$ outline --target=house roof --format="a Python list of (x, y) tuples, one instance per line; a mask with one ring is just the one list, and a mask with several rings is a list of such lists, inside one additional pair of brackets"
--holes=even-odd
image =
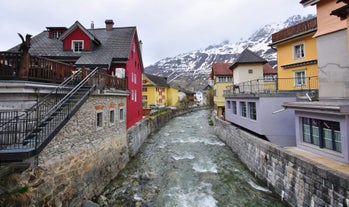
[(167, 82), (167, 77), (158, 76), (150, 74), (143, 73), (144, 76), (155, 86), (166, 87), (170, 87), (168, 83)]
[(252, 64), (259, 63), (264, 64), (268, 62), (266, 60), (255, 53), (246, 48), (239, 56), (236, 60), (236, 61), (228, 68), (232, 70), (238, 66), (238, 65), (243, 64)]
[(231, 76), (233, 75), (233, 71), (229, 69), (229, 65), (230, 67), (232, 63), (228, 63), (218, 62), (217, 63), (213, 63), (212, 66), (212, 72), (213, 74), (211, 76), (213, 75), (216, 76)]
[[(53, 39), (49, 38), (48, 31), (44, 31), (35, 36), (31, 40), (31, 47), (29, 51), (31, 55), (48, 57), (53, 59), (74, 60), (76, 65), (101, 66), (109, 66), (113, 63), (124, 63), (128, 60), (128, 56), (132, 47), (132, 42), (135, 35), (137, 39), (137, 34), (136, 27), (115, 27), (110, 31), (106, 31), (106, 28), (89, 29), (85, 29), (79, 22), (75, 22), (67, 31), (63, 33), (60, 39)], [(81, 28), (92, 40), (98, 44), (93, 45), (92, 51), (85, 51), (78, 53), (76, 53), (70, 50), (63, 50), (63, 43), (62, 38), (64, 39), (71, 31), (77, 27)], [(10, 51), (18, 51), (19, 45), (10, 49)]]
[(271, 74), (269, 75), (273, 74), (277, 74), (277, 70), (273, 69), (271, 65), (268, 63), (267, 63), (263, 65), (263, 75), (266, 75)]

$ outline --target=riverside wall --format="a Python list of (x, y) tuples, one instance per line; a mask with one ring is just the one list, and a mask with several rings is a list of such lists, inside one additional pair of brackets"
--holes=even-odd
[(249, 169), (257, 177), (268, 184), (268, 186), (280, 196), (280, 198), (291, 206), (309, 206), (313, 207), (318, 206), (345, 207), (349, 206), (349, 176), (342, 174), (334, 169), (330, 169), (317, 163), (303, 157), (298, 156), (280, 147), (259, 138), (235, 126), (228, 122), (215, 118), (214, 120), (215, 124), (214, 129), (216, 135), (223, 141), (238, 155), (240, 159)]
[[(0, 179), (0, 206), (51, 206), (60, 207), (81, 206), (81, 202), (101, 193), (106, 185), (122, 170), (129, 160), (129, 156), (126, 135), (126, 120), (119, 120), (119, 108), (126, 108), (126, 95), (92, 95), (88, 99), (46, 147), (37, 157), (26, 161), (32, 165), (22, 172), (14, 172)], [(102, 113), (102, 126), (97, 126), (96, 121), (96, 113)], [(110, 121), (110, 110), (115, 110), (115, 122)]]
[(130, 156), (132, 157), (136, 155), (142, 145), (149, 135), (162, 127), (171, 119), (177, 116), (178, 116), (195, 111), (202, 109), (200, 108), (188, 108), (186, 109), (175, 109), (161, 115), (155, 116), (149, 116), (145, 118), (140, 122), (133, 126), (129, 129), (127, 135), (127, 139)]

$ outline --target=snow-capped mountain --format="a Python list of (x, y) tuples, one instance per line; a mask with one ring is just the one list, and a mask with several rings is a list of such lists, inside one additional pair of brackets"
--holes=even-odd
[(302, 16), (296, 15), (289, 18), (285, 21), (281, 23), (274, 23), (265, 25), (258, 29), (247, 39), (234, 43), (227, 41), (215, 45), (211, 45), (203, 49), (181, 54), (174, 57), (169, 57), (161, 60), (145, 68), (145, 72), (156, 75), (168, 77), (169, 82), (173, 81), (182, 86), (190, 89), (194, 89), (194, 85), (207, 85), (208, 74), (211, 72), (212, 63), (217, 62), (233, 62), (245, 48), (247, 48), (269, 61), (272, 65), (276, 64), (276, 51), (272, 49), (269, 45), (271, 41), (272, 34), (286, 28), (314, 17), (314, 15)]

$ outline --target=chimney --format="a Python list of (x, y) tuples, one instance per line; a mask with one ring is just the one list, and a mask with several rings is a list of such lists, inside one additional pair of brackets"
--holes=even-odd
[(91, 21), (91, 29), (94, 29), (94, 21)]
[(114, 23), (112, 19), (107, 20), (109, 19), (105, 20), (106, 28), (107, 31), (111, 31), (113, 28)]

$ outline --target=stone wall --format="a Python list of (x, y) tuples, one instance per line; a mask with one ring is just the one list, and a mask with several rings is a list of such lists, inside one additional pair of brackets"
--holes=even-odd
[(174, 117), (182, 115), (191, 112), (201, 109), (199, 108), (190, 108), (188, 109), (180, 109), (172, 110), (168, 113), (163, 114), (158, 116), (149, 116), (145, 118), (140, 122), (139, 122), (128, 130), (127, 137), (130, 155), (131, 156), (132, 156), (136, 155), (139, 149), (142, 145), (147, 137), (153, 132), (159, 129), (165, 125), (168, 121)]
[(228, 145), (239, 157), (242, 162), (260, 179), (266, 182), (270, 188), (280, 195), (280, 198), (292, 206), (349, 206), (349, 176), (340, 173), (334, 169), (330, 169), (320, 165), (308, 159), (297, 156), (271, 143), (258, 138), (249, 133), (222, 120), (215, 118), (215, 134)]
[[(37, 159), (38, 166), (33, 166), (21, 173), (20, 186), (29, 186), (31, 206), (81, 206), (81, 202), (101, 193), (104, 188), (118, 173), (125, 166), (129, 159), (126, 135), (126, 121), (117, 119), (121, 116), (117, 115), (120, 107), (125, 107), (126, 101), (125, 96), (113, 95), (94, 95), (89, 97), (85, 103), (59, 132), (49, 144), (39, 155)], [(96, 120), (96, 116), (97, 112), (102, 112), (102, 126), (97, 127)], [(115, 122), (110, 122), (110, 111), (115, 109)]]

